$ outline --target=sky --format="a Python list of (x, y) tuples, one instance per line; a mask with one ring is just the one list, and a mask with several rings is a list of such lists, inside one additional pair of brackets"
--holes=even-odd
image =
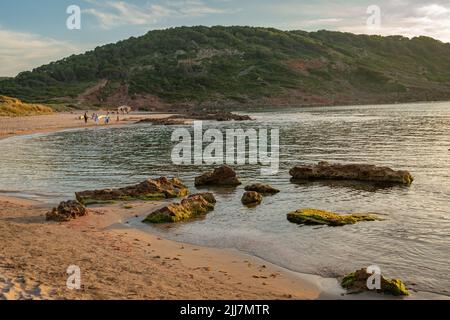
[[(151, 30), (180, 26), (207, 25), (238, 25), (272, 27), (284, 30), (301, 30), (312, 31), (324, 29), (351, 32), (361, 34), (400, 35), (411, 37), (424, 35), (446, 42), (450, 42), (450, 0), (358, 0), (276, 0), (129, 0), (125, 1), (103, 0), (22, 0), (8, 1), (2, 0), (0, 4), (0, 76), (14, 76), (19, 73), (67, 56), (93, 49), (97, 46), (144, 34)], [(73, 4), (80, 8), (81, 29), (68, 29), (66, 21), (71, 16), (67, 12), (67, 8)]]

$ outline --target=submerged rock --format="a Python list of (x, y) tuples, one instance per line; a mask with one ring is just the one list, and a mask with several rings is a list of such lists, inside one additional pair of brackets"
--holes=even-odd
[(253, 191), (247, 191), (249, 192), (245, 192), (242, 198), (242, 203), (245, 205), (249, 206), (258, 205), (262, 202), (263, 198), (261, 194), (257, 192)]
[(46, 220), (50, 221), (65, 222), (87, 215), (88, 211), (87, 211), (86, 207), (77, 201), (71, 200), (72, 201), (61, 202), (57, 208), (55, 208), (51, 211), (46, 214)]
[(380, 219), (374, 215), (366, 214), (360, 214), (342, 215), (326, 211), (314, 209), (300, 209), (296, 211), (288, 214), (287, 218), (290, 222), (299, 224), (312, 225), (344, 226), (345, 225), (354, 224), (361, 221), (376, 221)]
[(327, 162), (321, 162), (317, 165), (308, 165), (296, 166), (290, 170), (290, 174), (294, 180), (351, 180), (375, 182), (380, 182), (410, 185), (414, 179), (412, 175), (407, 171), (395, 171), (387, 167), (379, 167), (374, 165), (358, 164), (331, 164)]
[(226, 186), (236, 186), (241, 184), (241, 183), (237, 176), (235, 171), (230, 167), (224, 164), (224, 166), (217, 168), (213, 171), (205, 173), (199, 177), (195, 178), (195, 186), (205, 186), (209, 185)]
[(150, 123), (156, 125), (164, 125), (168, 126), (175, 125), (182, 125), (186, 123), (187, 122), (183, 119), (179, 119), (168, 117), (170, 118), (148, 118), (142, 119), (137, 122), (137, 124), (148, 123)]
[(275, 194), (280, 192), (280, 190), (276, 189), (269, 185), (265, 184), (258, 183), (256, 184), (255, 184), (245, 187), (245, 191), (252, 191), (257, 192), (261, 194)]
[(221, 111), (213, 112), (203, 111), (201, 112), (189, 112), (185, 114), (173, 116), (173, 118), (184, 119), (204, 120), (221, 121), (221, 122), (226, 121), (248, 121), (253, 119), (247, 115), (242, 115), (236, 114), (229, 112)]
[(155, 211), (148, 215), (146, 219), (142, 222), (149, 223), (170, 223), (179, 222), (188, 219), (206, 215), (215, 208), (216, 199), (212, 193), (194, 194), (185, 199), (183, 199), (181, 203), (170, 204), (161, 209)]
[[(361, 269), (344, 277), (341, 283), (341, 286), (346, 289), (347, 289), (348, 293), (360, 293), (365, 291), (369, 291), (367, 284), (368, 278), (373, 274), (368, 273), (366, 269)], [(409, 293), (405, 285), (401, 280), (395, 279), (387, 279), (381, 275), (381, 289), (376, 292), (382, 293), (391, 294), (395, 296), (408, 296)]]
[(85, 205), (97, 203), (105, 203), (115, 201), (146, 200), (158, 200), (162, 199), (182, 197), (186, 196), (189, 192), (188, 188), (184, 185), (182, 181), (176, 178), (170, 179), (163, 177), (155, 180), (149, 179), (136, 185), (115, 189), (109, 189), (89, 191), (80, 192), (76, 193), (76, 197), (79, 202), (85, 204)]

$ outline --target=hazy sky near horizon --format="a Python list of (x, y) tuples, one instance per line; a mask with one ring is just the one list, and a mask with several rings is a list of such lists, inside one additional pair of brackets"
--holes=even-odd
[[(13, 76), (21, 72), (75, 53), (80, 53), (104, 44), (143, 34), (151, 30), (180, 26), (205, 25), (241, 25), (273, 27), (285, 30), (300, 29), (310, 31), (324, 29), (359, 33), (389, 35), (398, 34), (410, 37), (422, 35), (428, 36), (450, 43), (450, 0), (433, 0), (429, 1), (415, 0), (280, 0), (131, 0), (124, 1), (104, 0), (16, 0), (0, 2), (0, 76)], [(81, 30), (69, 30), (66, 26), (66, 21), (69, 16), (66, 12), (69, 5), (78, 5), (81, 10)], [(377, 5), (381, 10), (381, 23), (379, 28), (369, 28), (366, 23), (370, 15), (366, 11), (370, 5)]]

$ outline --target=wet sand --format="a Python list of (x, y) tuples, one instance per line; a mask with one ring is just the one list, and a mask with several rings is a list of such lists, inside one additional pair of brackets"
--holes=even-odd
[[(133, 203), (134, 209), (127, 209), (121, 204), (91, 209), (88, 216), (66, 223), (45, 222), (45, 213), (51, 208), (41, 203), (22, 199), (0, 196), (0, 284), (0, 299), (195, 299), (318, 299), (322, 292), (318, 285), (307, 279), (258, 259), (234, 251), (199, 247), (162, 239), (148, 233), (126, 227), (125, 220), (155, 207), (159, 203)], [(67, 268), (72, 265), (79, 266), (81, 271), (81, 290), (69, 290), (66, 284), (68, 277)]]

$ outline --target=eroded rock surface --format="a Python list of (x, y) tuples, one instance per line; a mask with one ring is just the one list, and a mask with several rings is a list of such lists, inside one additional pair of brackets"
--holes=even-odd
[(182, 181), (176, 178), (170, 179), (163, 177), (155, 180), (149, 179), (136, 185), (115, 189), (108, 189), (88, 191), (80, 192), (76, 193), (76, 197), (79, 202), (86, 205), (98, 203), (105, 203), (115, 201), (146, 200), (156, 200), (181, 197), (186, 196), (189, 192), (188, 188), (184, 185)]
[(213, 171), (207, 172), (200, 176), (195, 179), (195, 186), (206, 186), (210, 185), (223, 186), (237, 186), (241, 184), (240, 180), (239, 180), (235, 171), (230, 167), (224, 164), (224, 166), (217, 168)]
[(390, 168), (364, 164), (331, 164), (327, 162), (321, 162), (317, 165), (303, 165), (294, 167), (290, 170), (290, 174), (294, 180), (351, 180), (360, 181), (379, 182), (400, 184), (409, 185), (413, 183), (414, 177), (407, 171), (395, 171)]
[(65, 222), (87, 215), (88, 211), (87, 211), (86, 207), (77, 201), (71, 200), (72, 201), (61, 202), (58, 207), (55, 208), (51, 211), (46, 214), (46, 219), (49, 221)]

